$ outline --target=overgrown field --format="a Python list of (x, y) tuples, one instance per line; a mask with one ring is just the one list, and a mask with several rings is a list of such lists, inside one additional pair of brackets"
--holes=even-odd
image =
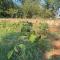
[[(55, 34), (59, 34), (60, 36), (60, 33), (56, 32), (57, 33), (53, 33), (49, 32), (49, 31), (48, 27), (49, 28), (48, 24), (44, 22), (42, 23), (40, 23), (36, 21), (36, 23), (32, 23), (27, 21), (23, 22), (25, 21), (22, 22), (22, 21), (13, 22), (15, 21), (11, 22), (2, 20), (0, 23), (0, 60), (46, 60), (44, 54), (45, 52), (50, 50), (52, 48), (51, 41), (55, 38), (56, 38)], [(53, 35), (54, 38), (52, 38)]]

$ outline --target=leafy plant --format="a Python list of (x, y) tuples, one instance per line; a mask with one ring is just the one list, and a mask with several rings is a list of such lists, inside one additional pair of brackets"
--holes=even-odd
[[(43, 60), (44, 59), (44, 55), (45, 51), (46, 51), (50, 50), (51, 46), (50, 48), (51, 44), (50, 46), (50, 41), (47, 39), (45, 31), (46, 32), (48, 31), (45, 29), (49, 28), (45, 26), (47, 25), (45, 24), (44, 23), (40, 25), (39, 29), (40, 29), (39, 33), (41, 34), (39, 35), (34, 32), (36, 31), (33, 31), (32, 27), (34, 26), (30, 23), (29, 22), (25, 23), (25, 21), (23, 24), (23, 21), (20, 25), (19, 23), (21, 22), (17, 23), (9, 23), (7, 22), (5, 27), (4, 29), (2, 25), (2, 28), (0, 30), (0, 35), (2, 33), (2, 37), (1, 35), (0, 38), (2, 42), (0, 42), (1, 43), (0, 46), (1, 50), (0, 51), (1, 60)], [(2, 23), (0, 26), (0, 28), (2, 24), (3, 25)], [(7, 28), (8, 26), (9, 30)], [(1, 32), (2, 30), (3, 32)]]
[(40, 30), (41, 35), (47, 35), (48, 29), (48, 24), (46, 23), (41, 23), (39, 28)]

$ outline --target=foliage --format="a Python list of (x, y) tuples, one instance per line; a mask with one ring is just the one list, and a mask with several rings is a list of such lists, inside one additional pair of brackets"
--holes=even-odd
[[(1, 22), (0, 25), (1, 29), (0, 27), (0, 50), (1, 48), (0, 53), (0, 59), (3, 60), (43, 60), (44, 59), (44, 55), (45, 51), (51, 50), (49, 49), (51, 48), (50, 41), (46, 38), (48, 37), (43, 37), (40, 33), (39, 37), (35, 32), (35, 31), (32, 30), (33, 25), (31, 24), (33, 23), (27, 23), (29, 22), (25, 23), (19, 23), (21, 22), (17, 23), (10, 23), (5, 21), (5, 22)], [(43, 31), (46, 31), (44, 22), (43, 24), (41, 24), (40, 26)], [(43, 29), (41, 26), (43, 25)], [(5, 24), (6, 23), (6, 26)]]
[(40, 23), (40, 28), (39, 26), (41, 35), (43, 34), (44, 36), (46, 34), (47, 36), (48, 28), (48, 24), (46, 23)]
[(0, 0), (0, 18), (6, 17), (11, 18), (19, 18), (17, 17), (24, 18), (34, 18), (38, 17), (49, 18), (54, 18), (55, 16), (55, 14), (56, 10), (60, 7), (59, 3), (60, 5), (60, 1), (58, 0), (44, 0), (45, 3), (42, 2), (41, 4), (41, 0), (21, 0), (20, 4), (21, 2), (21, 4), (22, 5), (18, 6), (15, 4), (14, 3), (12, 0), (5, 0), (7, 1), (3, 0)]

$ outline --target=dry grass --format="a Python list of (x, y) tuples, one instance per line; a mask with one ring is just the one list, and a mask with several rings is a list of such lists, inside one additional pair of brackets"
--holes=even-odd
[(58, 27), (60, 27), (60, 20), (59, 19), (55, 20), (49, 19), (26, 19), (14, 18), (10, 18), (6, 19), (8, 18), (2, 18), (4, 19), (0, 19), (0, 23), (1, 21), (14, 23), (14, 22), (18, 23), (19, 22), (28, 22), (26, 21), (33, 23), (34, 26), (37, 26), (42, 22), (48, 23), (49, 27), (49, 31), (53, 32), (57, 32), (60, 31)]

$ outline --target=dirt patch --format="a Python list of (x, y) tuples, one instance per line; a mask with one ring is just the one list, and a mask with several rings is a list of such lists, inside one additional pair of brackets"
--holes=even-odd
[(53, 49), (47, 52), (46, 53), (45, 55), (46, 59), (50, 59), (52, 56), (56, 55), (60, 55), (60, 40), (56, 41), (52, 41)]

